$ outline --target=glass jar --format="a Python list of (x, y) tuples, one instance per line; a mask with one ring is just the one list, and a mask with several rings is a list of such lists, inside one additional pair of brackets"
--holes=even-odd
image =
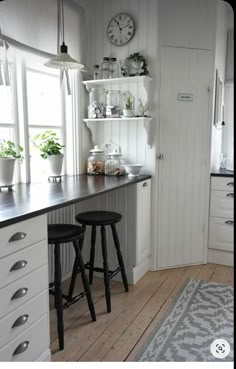
[(94, 66), (93, 79), (96, 80), (101, 79), (101, 75), (100, 66), (97, 64), (95, 65)]
[(113, 57), (111, 58), (110, 59), (111, 69), (110, 78), (118, 78), (118, 67), (117, 58)]
[(109, 176), (118, 176), (125, 175), (125, 170), (124, 166), (125, 162), (123, 158), (122, 160), (122, 153), (121, 153), (116, 150), (115, 151), (108, 154), (109, 158), (106, 162), (105, 165), (105, 174)]
[(97, 87), (96, 88), (92, 88), (89, 92), (89, 99), (88, 114), (88, 118), (92, 119), (97, 118), (104, 118), (105, 116), (105, 90)]
[(110, 58), (106, 57), (105, 58), (104, 56), (103, 61), (101, 65), (101, 78), (104, 79), (109, 79), (111, 76), (111, 67)]
[(116, 118), (120, 117), (121, 111), (121, 95), (120, 91), (111, 90), (106, 92), (106, 117), (109, 118)]
[(87, 168), (87, 173), (91, 175), (101, 175), (105, 174), (105, 163), (107, 158), (102, 149), (97, 145), (96, 146), (95, 144), (94, 149), (90, 150), (91, 155), (88, 157)]

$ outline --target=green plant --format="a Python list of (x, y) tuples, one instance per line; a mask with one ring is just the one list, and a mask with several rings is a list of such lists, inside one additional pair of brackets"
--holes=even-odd
[[(145, 58), (138, 52), (131, 54), (130, 56), (125, 59), (131, 62), (133, 61), (136, 62), (143, 62), (142, 67), (142, 72), (138, 75), (148, 75), (149, 73), (147, 66), (147, 62)], [(131, 77), (131, 74), (130, 75)]]
[(34, 138), (35, 144), (39, 149), (41, 153), (42, 154), (40, 154), (43, 159), (47, 159), (48, 156), (53, 155), (57, 155), (61, 154), (61, 152), (62, 148), (66, 145), (61, 145), (58, 141), (60, 140), (59, 139), (56, 134), (56, 133), (51, 130), (47, 130), (41, 134), (37, 134)]
[(1, 141), (0, 139), (0, 158), (8, 158), (23, 159), (22, 153), (23, 151), (23, 147), (19, 145), (15, 145), (15, 143), (9, 140), (5, 141), (7, 140), (2, 139)]
[(134, 100), (132, 96), (128, 95), (129, 96), (125, 97), (125, 108), (128, 110), (132, 110), (133, 106), (133, 102)]

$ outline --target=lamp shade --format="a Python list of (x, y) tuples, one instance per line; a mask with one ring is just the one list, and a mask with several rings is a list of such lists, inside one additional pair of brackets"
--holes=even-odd
[(64, 42), (63, 43), (60, 47), (60, 53), (56, 56), (45, 63), (45, 67), (46, 66), (53, 68), (64, 70), (75, 69), (80, 69), (84, 68), (84, 65), (79, 62), (71, 57), (68, 53), (67, 47)]

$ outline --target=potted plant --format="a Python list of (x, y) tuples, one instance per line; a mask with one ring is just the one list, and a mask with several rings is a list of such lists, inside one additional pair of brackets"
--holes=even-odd
[(125, 92), (123, 95), (123, 116), (126, 117), (133, 117), (135, 116), (134, 107), (134, 97), (129, 93)]
[(40, 152), (40, 156), (48, 161), (48, 176), (51, 177), (57, 177), (61, 176), (64, 154), (61, 152), (62, 148), (66, 145), (61, 145), (58, 141), (60, 140), (59, 139), (54, 131), (51, 130), (47, 130), (42, 133), (38, 134), (34, 137), (35, 144), (39, 148)]
[(1, 141), (0, 139), (0, 187), (8, 187), (13, 185), (13, 180), (15, 163), (16, 159), (21, 159), (22, 161), (22, 154), (23, 150), (22, 146), (18, 145), (15, 145), (15, 143), (9, 140), (5, 141), (7, 140), (2, 139)]

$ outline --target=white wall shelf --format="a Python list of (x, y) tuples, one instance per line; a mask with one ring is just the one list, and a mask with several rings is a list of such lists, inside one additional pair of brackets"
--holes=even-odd
[(147, 134), (147, 148), (151, 148), (150, 126), (152, 119), (152, 117), (135, 117), (127, 118), (122, 117), (118, 118), (101, 118), (87, 119), (83, 119), (83, 120), (92, 133), (92, 137), (93, 135), (93, 124), (99, 122), (104, 122), (125, 121), (143, 121), (143, 124)]
[(92, 80), (82, 81), (82, 82), (86, 87), (88, 91), (89, 89), (99, 85), (111, 85), (124, 84), (135, 83), (139, 82), (143, 83), (143, 84), (146, 89), (146, 85), (153, 79), (151, 77), (147, 76), (135, 76), (131, 77), (126, 77), (114, 78), (106, 79)]

